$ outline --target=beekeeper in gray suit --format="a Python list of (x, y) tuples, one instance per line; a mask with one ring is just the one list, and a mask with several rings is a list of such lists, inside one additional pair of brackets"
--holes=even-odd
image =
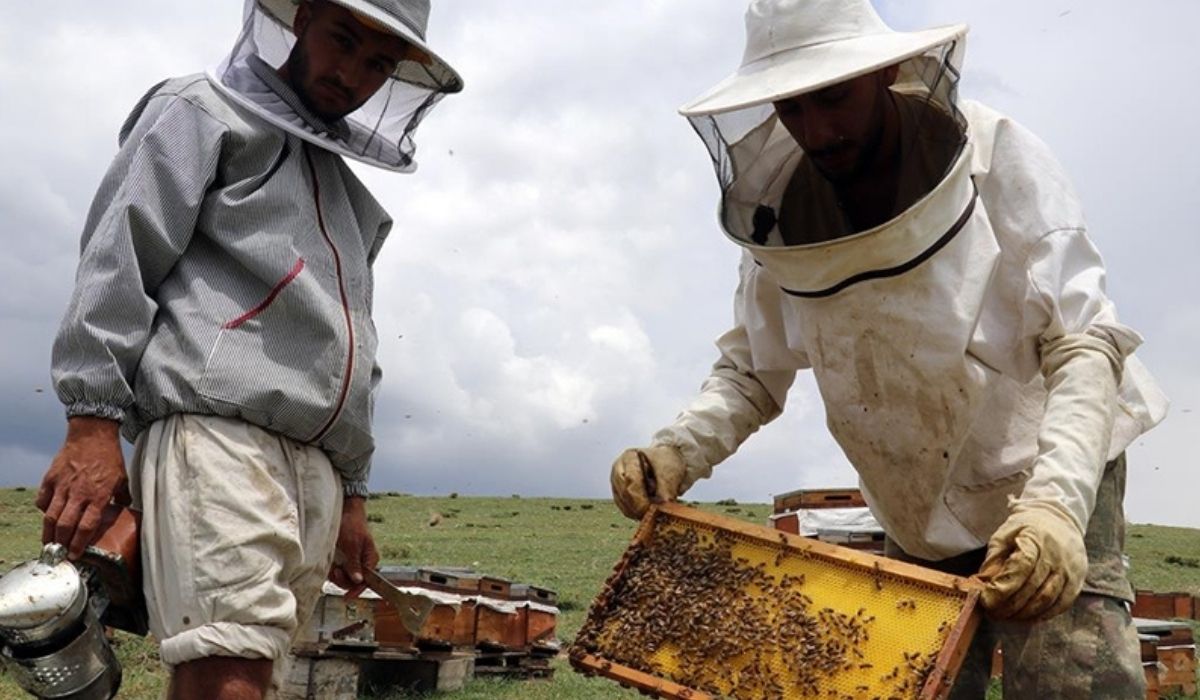
[[(149, 90), (121, 130), (119, 151), (101, 184), (85, 224), (75, 289), (53, 351), (53, 383), (68, 415), (67, 437), (44, 479), (36, 504), (45, 512), (44, 540), (63, 543), (77, 556), (93, 537), (104, 505), (129, 501), (142, 513), (142, 561), (150, 624), (171, 675), (172, 698), (260, 698), (269, 688), (274, 663), (289, 649), (291, 636), (313, 609), (326, 576), (345, 588), (361, 588), (361, 569), (378, 562), (364, 509), (371, 458), (373, 393), (380, 377), (372, 318), (372, 266), (393, 222), (344, 162), (345, 157), (400, 173), (414, 170), (414, 129), (435, 103), (463, 86), (459, 77), (425, 42), (429, 0), (248, 0), (241, 33), (230, 56), (209, 73), (169, 79)], [(126, 474), (118, 433), (137, 443)], [(335, 544), (346, 563), (332, 568)]]
[(1066, 175), (1042, 142), (1010, 118), (956, 95), (967, 27), (961, 25), (903, 33), (889, 29), (866, 0), (754, 0), (748, 9), (745, 56), (737, 72), (682, 109), (710, 151), (721, 187), (720, 222), (726, 237), (743, 249), (733, 328), (717, 340), (720, 356), (697, 398), (645, 448), (622, 452), (611, 469), (614, 498), (626, 516), (639, 517), (653, 501), (675, 499), (781, 411), (797, 370), (812, 369), (824, 403), (828, 428), (856, 470), (868, 504), (888, 535), (890, 554), (963, 575), (982, 572), (988, 583), (982, 597), (989, 614), (955, 687), (954, 697), (983, 698), (992, 647), (999, 641), (1004, 651), (1005, 698), (1142, 698), (1144, 690), (1136, 635), (1126, 606), (1133, 594), (1122, 566), (1124, 449), (1163, 418), (1167, 402), (1133, 352), (1142, 339), (1119, 320), (1104, 290), (1104, 268)]

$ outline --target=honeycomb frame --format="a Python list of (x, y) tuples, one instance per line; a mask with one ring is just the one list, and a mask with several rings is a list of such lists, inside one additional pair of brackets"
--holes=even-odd
[[(946, 698), (980, 621), (978, 599), (982, 584), (975, 578), (963, 578), (675, 504), (654, 505), (642, 521), (629, 546), (589, 610), (588, 619), (569, 652), (572, 667), (584, 674), (602, 676), (655, 697), (703, 700), (722, 698), (826, 698), (830, 699), (915, 698), (930, 700)], [(738, 562), (754, 562), (775, 581), (805, 588), (815, 606), (825, 605), (823, 611), (848, 619), (855, 613), (862, 623), (882, 619), (863, 639), (853, 669), (828, 676), (829, 684), (747, 689), (737, 680), (744, 671), (728, 671), (736, 659), (707, 659), (711, 665), (721, 664), (734, 679), (727, 688), (706, 691), (689, 684), (670, 645), (648, 652), (640, 664), (619, 660), (604, 636), (614, 634), (610, 625), (621, 605), (619, 592), (642, 550), (656, 538), (692, 530), (702, 542), (722, 541)], [(923, 661), (902, 684), (893, 681), (910, 657), (910, 651), (899, 649), (897, 638), (909, 639), (914, 635), (920, 638), (910, 658)], [(784, 675), (779, 663), (772, 661), (767, 665)], [(879, 674), (895, 661), (891, 674)], [(759, 592), (759, 598), (771, 605), (771, 599)]]

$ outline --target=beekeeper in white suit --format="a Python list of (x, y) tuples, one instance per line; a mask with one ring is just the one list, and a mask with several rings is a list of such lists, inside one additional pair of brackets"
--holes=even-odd
[(889, 30), (866, 0), (754, 0), (746, 14), (747, 45), (738, 71), (682, 109), (711, 152), (722, 192), (718, 218), (727, 237), (743, 249), (733, 328), (717, 340), (720, 356), (697, 398), (645, 448), (622, 452), (611, 471), (614, 499), (626, 516), (640, 517), (653, 501), (674, 499), (737, 449), (754, 431), (780, 414), (797, 369), (813, 370), (826, 410), (828, 427), (859, 475), (864, 495), (889, 538), (891, 554), (961, 574), (984, 573), (989, 583), (982, 598), (990, 616), (957, 683), (954, 697), (982, 697), (991, 649), (998, 640), (1004, 648), (1005, 698), (1141, 697), (1143, 680), (1136, 637), (1125, 603), (1133, 599), (1120, 559), (1123, 537), (1124, 449), (1165, 415), (1166, 399), (1132, 353), (1142, 339), (1119, 320), (1104, 290), (1104, 269), (1067, 178), (1044, 144), (1014, 121), (980, 104), (956, 99), (966, 28), (962, 25), (905, 33)]
[[(94, 536), (100, 512), (110, 501), (129, 502), (142, 514), (142, 559), (150, 627), (172, 672), (169, 697), (209, 700), (262, 698), (296, 631), (312, 611), (327, 575), (344, 588), (361, 588), (361, 570), (379, 560), (364, 514), (371, 460), (373, 395), (380, 378), (372, 314), (373, 264), (393, 221), (347, 165), (344, 156), (398, 173), (414, 170), (414, 129), (441, 98), (462, 88), (460, 77), (424, 41), (430, 0), (247, 0), (242, 31), (228, 59), (208, 73), (169, 79), (149, 90), (120, 131), (121, 146), (98, 191), (85, 225), (76, 287), (54, 348), (52, 377), (68, 418), (67, 438), (43, 480), (36, 504), (45, 511), (44, 537), (79, 554)], [(117, 431), (137, 443), (127, 474)], [(332, 567), (335, 546), (345, 557)]]

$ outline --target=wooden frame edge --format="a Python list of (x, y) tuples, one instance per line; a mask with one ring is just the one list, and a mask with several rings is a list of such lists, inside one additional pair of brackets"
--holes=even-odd
[(652, 693), (660, 697), (682, 700), (715, 700), (713, 695), (687, 687), (671, 680), (652, 675), (602, 658), (591, 654), (584, 654), (570, 657), (571, 665), (585, 673), (600, 675), (617, 682), (624, 686), (631, 687), (643, 693)]
[(858, 567), (870, 571), (876, 571), (918, 581), (948, 591), (955, 591), (968, 595), (973, 591), (977, 592), (982, 589), (982, 583), (976, 579), (959, 577), (909, 563), (872, 554), (859, 550), (840, 546), (727, 517), (709, 513), (675, 503), (666, 503), (654, 507), (643, 522), (643, 527), (655, 511), (684, 520), (728, 531), (767, 544), (783, 544), (798, 551)]
[(960, 616), (946, 637), (932, 670), (918, 697), (922, 700), (943, 700), (948, 697), (958, 673), (970, 647), (970, 642), (962, 643), (963, 638), (971, 639), (981, 623), (982, 614), (978, 604), (980, 594), (979, 590), (972, 590), (968, 594)]

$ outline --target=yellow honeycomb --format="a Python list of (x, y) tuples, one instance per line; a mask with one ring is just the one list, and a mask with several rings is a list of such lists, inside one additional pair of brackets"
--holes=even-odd
[[(619, 644), (628, 634), (629, 626), (618, 628), (611, 613), (621, 612), (621, 605), (636, 605), (629, 595), (610, 600), (607, 619), (595, 620), (596, 655), (664, 678), (720, 696), (739, 698), (862, 700), (917, 697), (950, 632), (962, 614), (968, 597), (967, 591), (945, 588), (816, 552), (804, 551), (659, 511), (646, 543), (653, 545), (654, 539), (686, 534), (704, 551), (724, 550), (739, 568), (755, 569), (765, 574), (770, 593), (751, 581), (740, 590), (761, 612), (762, 627), (779, 630), (785, 613), (783, 591), (792, 590), (812, 601), (804, 608), (825, 621), (838, 618), (855, 629), (853, 640), (832, 668), (819, 672), (795, 670), (813, 660), (792, 652), (792, 659), (774, 631), (759, 635), (747, 646), (725, 645), (742, 651), (719, 658), (707, 657), (699, 664), (684, 661), (683, 647), (709, 635), (732, 635), (733, 642), (741, 642), (744, 632), (700, 622), (689, 640), (671, 639), (631, 660), (629, 643)], [(671, 586), (672, 566), (658, 566), (652, 557), (638, 561), (642, 573)], [(686, 608), (704, 601), (673, 601), (672, 614), (692, 618), (699, 611)], [(624, 610), (637, 619), (641, 612)], [(620, 646), (621, 655), (608, 655)]]

